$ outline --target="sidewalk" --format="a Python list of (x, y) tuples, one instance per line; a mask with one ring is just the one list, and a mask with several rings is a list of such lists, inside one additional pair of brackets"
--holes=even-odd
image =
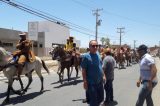
[[(47, 59), (46, 58), (45, 63), (49, 70), (51, 70), (52, 67), (57, 66), (58, 62), (55, 60), (56, 61), (53, 60)], [(0, 74), (0, 81), (5, 81), (6, 79), (6, 78), (3, 73), (3, 71), (1, 71)], [(45, 74), (46, 72), (42, 67), (42, 74)], [(53, 70), (53, 69), (52, 68), (52, 70)]]

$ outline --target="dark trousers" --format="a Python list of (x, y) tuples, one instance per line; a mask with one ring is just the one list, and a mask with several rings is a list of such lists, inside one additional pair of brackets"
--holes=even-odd
[(105, 102), (113, 101), (113, 80), (107, 80), (104, 86), (104, 87), (106, 94)]
[(104, 99), (104, 93), (103, 82), (102, 82), (98, 84), (88, 84), (88, 88), (87, 92), (88, 90), (89, 102), (89, 106), (99, 106), (100, 104)]

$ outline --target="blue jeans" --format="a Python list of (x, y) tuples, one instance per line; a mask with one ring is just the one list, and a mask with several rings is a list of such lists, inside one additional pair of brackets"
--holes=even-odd
[(90, 106), (99, 106), (100, 104), (104, 99), (104, 95), (103, 82), (98, 83), (100, 84), (88, 84), (88, 89), (89, 103)]
[[(154, 106), (153, 101), (151, 96), (152, 94), (152, 90), (154, 89), (150, 90), (148, 88), (148, 82), (146, 81), (147, 82), (143, 82), (142, 85), (141, 89), (139, 93), (139, 96), (137, 101), (136, 106), (143, 106), (145, 100), (146, 100), (147, 106)], [(155, 87), (157, 83), (152, 83), (153, 87)]]
[(105, 102), (108, 102), (113, 101), (113, 82), (112, 84), (113, 80), (107, 80), (104, 86), (104, 87), (106, 94)]

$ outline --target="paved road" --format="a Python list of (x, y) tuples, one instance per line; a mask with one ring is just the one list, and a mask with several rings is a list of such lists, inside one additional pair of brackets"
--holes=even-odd
[[(57, 82), (58, 78), (57, 74), (56, 73), (52, 71), (52, 72), (49, 76), (45, 73), (43, 74), (45, 79), (44, 78), (45, 85), (44, 83), (45, 90), (43, 93), (39, 93), (40, 87), (40, 81), (38, 77), (34, 76), (33, 81), (33, 82), (30, 87), (30, 88), (26, 94), (22, 96), (20, 96), (13, 94), (11, 96), (11, 102), (8, 106), (14, 106), (12, 105), (21, 106), (87, 106), (87, 104), (82, 103), (82, 99), (86, 98), (85, 97), (85, 93), (82, 86), (82, 79), (81, 77), (77, 79), (74, 78), (74, 74), (72, 80), (68, 84), (67, 81), (62, 85)], [(139, 65), (136, 64), (131, 67), (127, 67), (127, 69), (115, 70), (114, 90), (114, 99), (119, 103), (115, 106), (134, 106), (139, 92), (139, 88), (136, 87), (136, 82), (139, 76), (139, 71), (138, 73)], [(153, 92), (153, 98), (155, 106), (159, 106), (160, 90), (160, 84), (158, 84), (155, 88)], [(6, 88), (7, 90), (7, 85), (4, 80), (0, 82), (0, 106), (3, 101), (5, 96)], [(156, 60), (155, 58), (157, 65), (159, 71), (160, 69), (160, 62), (157, 57)], [(19, 88), (19, 83), (15, 82), (13, 86), (14, 86), (15, 90)], [(27, 80), (24, 76), (23, 81), (26, 85)], [(160, 76), (160, 72), (158, 72), (158, 76)], [(65, 73), (65, 77), (66, 79), (66, 75)]]

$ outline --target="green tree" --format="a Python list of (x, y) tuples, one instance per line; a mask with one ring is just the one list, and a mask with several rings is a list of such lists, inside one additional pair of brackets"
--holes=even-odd
[(105, 42), (105, 38), (103, 37), (99, 40), (103, 43), (102, 44), (103, 46)]
[(105, 42), (104, 40), (105, 44), (106, 45), (110, 46), (110, 39), (109, 38), (105, 38)]

